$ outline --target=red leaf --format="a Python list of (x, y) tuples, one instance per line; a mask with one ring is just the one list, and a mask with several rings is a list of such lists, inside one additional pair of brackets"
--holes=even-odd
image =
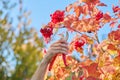
[(84, 80), (84, 76), (81, 76), (79, 80)]
[(99, 11), (96, 16), (96, 20), (100, 20), (103, 16), (103, 12)]
[(120, 24), (119, 23), (118, 28), (120, 28)]
[(117, 31), (112, 31), (112, 32), (108, 34), (109, 39), (113, 41), (115, 40), (119, 45), (120, 43), (120, 29), (115, 30)]
[(66, 55), (64, 54), (62, 54), (62, 58), (65, 66), (67, 66), (66, 59)]
[(113, 4), (113, 8), (112, 8), (114, 13), (118, 12), (119, 10), (120, 12), (120, 10), (119, 6), (114, 6)]
[(107, 48), (111, 50), (117, 50), (115, 46), (113, 44), (109, 44)]
[(82, 46), (84, 46), (85, 42), (84, 40), (76, 40), (74, 43), (75, 49), (78, 51), (82, 49)]
[(51, 71), (53, 65), (57, 56), (56, 54), (52, 59), (49, 65), (49, 66), (48, 70)]
[(114, 28), (116, 23), (118, 22), (112, 22), (111, 24), (110, 22), (110, 27)]
[(88, 4), (93, 3), (91, 4), (96, 4), (100, 2), (99, 0), (83, 0), (81, 1)]
[(98, 6), (107, 6), (107, 5), (103, 3), (99, 3)]

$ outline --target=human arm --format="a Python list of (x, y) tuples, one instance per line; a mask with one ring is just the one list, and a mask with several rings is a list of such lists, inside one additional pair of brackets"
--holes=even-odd
[(53, 57), (57, 54), (66, 54), (68, 50), (68, 46), (66, 41), (62, 39), (52, 44), (49, 48), (45, 56), (39, 65), (37, 69), (31, 79), (32, 80), (44, 80), (45, 72), (46, 74), (47, 67)]

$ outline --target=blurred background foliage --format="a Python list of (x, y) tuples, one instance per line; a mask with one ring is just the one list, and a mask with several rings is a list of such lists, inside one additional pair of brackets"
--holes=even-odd
[[(31, 12), (24, 7), (24, 5), (23, 0), (0, 0), (0, 80), (30, 80), (30, 79), (36, 68), (38, 64), (42, 58), (42, 47), (44, 46), (42, 38), (38, 36), (38, 34), (35, 30), (31, 25), (31, 20), (29, 16)], [(14, 11), (17, 12), (19, 13), (14, 13)]]

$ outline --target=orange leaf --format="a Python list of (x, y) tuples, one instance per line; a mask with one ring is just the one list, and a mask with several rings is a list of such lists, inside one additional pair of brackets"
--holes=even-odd
[(56, 75), (59, 79), (64, 75), (64, 71), (66, 71), (62, 68), (58, 68), (57, 75)]
[(72, 15), (67, 15), (64, 19), (64, 25), (68, 30), (73, 31), (72, 27), (71, 29), (71, 25), (74, 21), (78, 20), (78, 18)]
[(70, 5), (66, 7), (66, 11), (69, 12), (73, 7), (73, 5), (71, 3)]
[(119, 55), (117, 56), (114, 58), (114, 63), (117, 64), (115, 63), (119, 64), (120, 62), (120, 51), (119, 52), (118, 55), (119, 54)]
[(85, 5), (83, 7), (82, 13), (85, 15), (89, 14), (88, 13), (88, 7), (89, 6)]
[(105, 13), (103, 16), (104, 19), (109, 22), (111, 19), (111, 15), (110, 17), (109, 13)]
[(90, 38), (90, 37), (85, 34), (84, 33), (81, 37), (81, 39), (82, 39), (88, 44), (93, 44), (93, 40), (91, 39)]
[(83, 7), (79, 6), (74, 8), (74, 12), (76, 13), (76, 17), (79, 17), (82, 12), (82, 8)]
[(113, 74), (115, 72), (116, 68), (116, 67), (111, 64), (106, 66), (105, 66), (101, 68), (104, 73), (108, 73)]
[(98, 69), (98, 63), (93, 63), (88, 66), (84, 66), (83, 69), (84, 67), (87, 71), (89, 76), (92, 76), (98, 78), (100, 75), (100, 71), (99, 73), (97, 67)]
[(90, 66), (88, 65), (92, 64), (92, 60), (85, 60), (85, 61), (80, 63), (80, 65), (84, 67), (85, 66)]

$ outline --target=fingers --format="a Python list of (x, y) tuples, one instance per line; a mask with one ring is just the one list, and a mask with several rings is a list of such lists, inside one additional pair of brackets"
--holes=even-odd
[(57, 54), (58, 53), (62, 53), (67, 54), (68, 50), (68, 48), (62, 47), (52, 47), (51, 49), (53, 53)]
[(49, 47), (48, 52), (54, 55), (59, 53), (66, 54), (68, 53), (68, 46), (66, 41), (62, 39), (54, 43)]
[(63, 47), (68, 49), (68, 45), (66, 41), (64, 40), (60, 40), (54, 43), (50, 46), (51, 48), (56, 47)]
[(51, 48), (56, 47), (60, 47), (63, 48), (61, 47), (66, 48), (68, 49), (68, 45), (65, 43), (55, 43), (55, 44), (50, 46)]
[[(66, 54), (68, 50), (68, 46), (66, 45), (59, 46), (58, 44), (58, 46), (54, 46), (49, 48), (48, 50), (49, 52), (54, 54), (61, 53), (65, 53)], [(61, 45), (61, 44), (60, 43), (60, 45)]]

